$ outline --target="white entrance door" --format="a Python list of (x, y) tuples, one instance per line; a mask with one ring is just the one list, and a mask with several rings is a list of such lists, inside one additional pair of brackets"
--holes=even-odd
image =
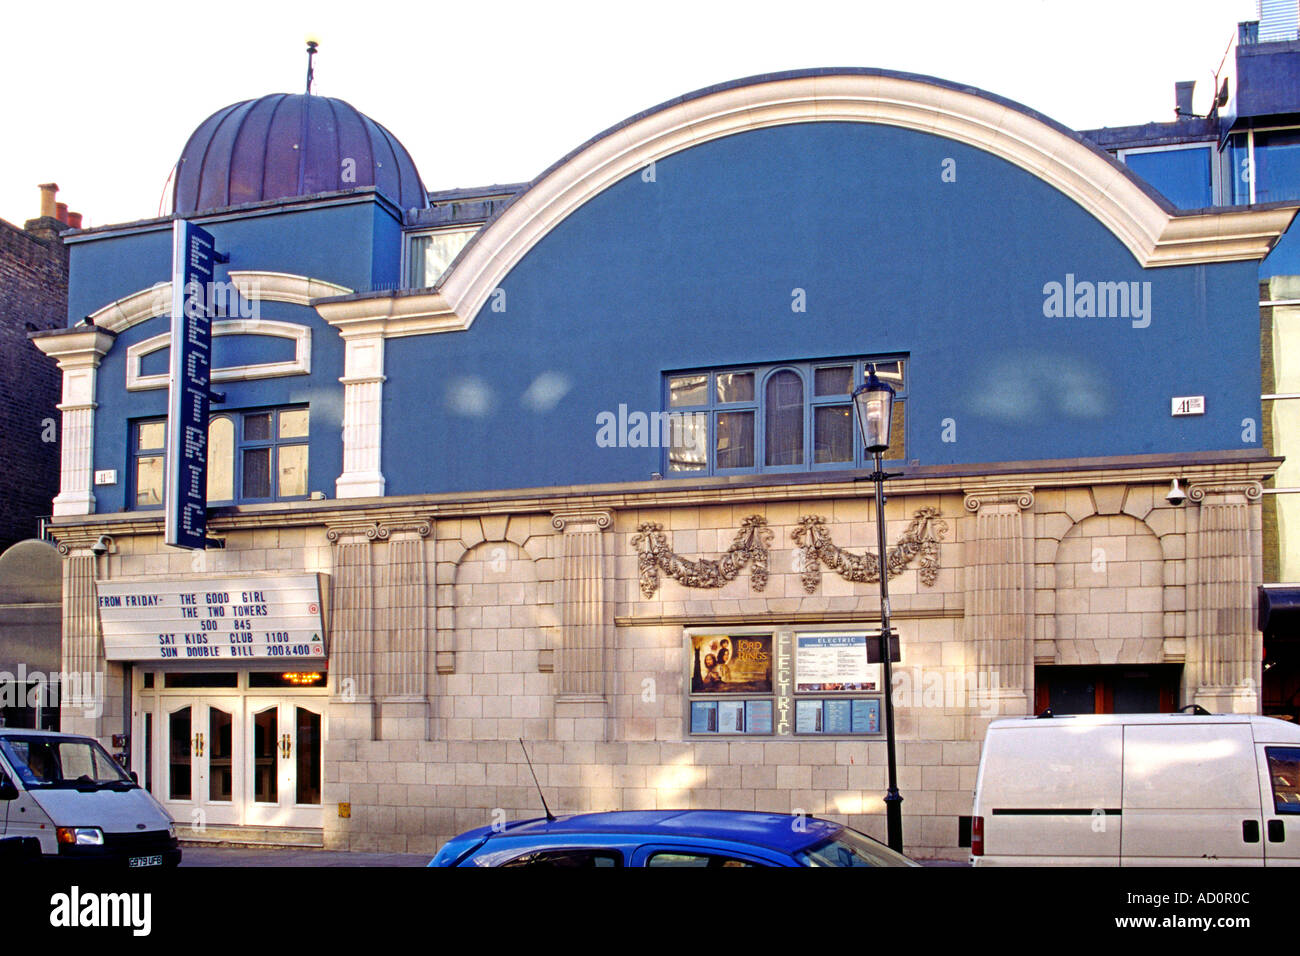
[(237, 798), (242, 786), (242, 736), (239, 732), (242, 702), (238, 697), (166, 698), (160, 708), (161, 727), (152, 729), (160, 748), (161, 766), (154, 782), (154, 791), (181, 827), (200, 828), (207, 825), (237, 825), (241, 823)]
[(256, 826), (322, 827), (323, 744), (325, 737), (324, 701), (295, 698), (249, 698), (245, 702), (246, 801), (245, 824)]

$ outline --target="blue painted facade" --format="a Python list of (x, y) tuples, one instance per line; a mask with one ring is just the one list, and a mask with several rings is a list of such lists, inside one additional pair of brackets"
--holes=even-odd
[[(666, 451), (657, 445), (603, 448), (597, 441), (599, 415), (665, 411), (669, 372), (871, 356), (903, 357), (907, 367), (906, 463), (926, 466), (1259, 448), (1256, 262), (1143, 269), (1111, 231), (1068, 197), (1034, 175), (988, 152), (931, 134), (879, 124), (818, 122), (747, 131), (681, 151), (658, 162), (653, 178), (633, 173), (582, 205), (523, 256), (467, 331), (389, 339), (385, 349), (381, 467), (388, 496), (637, 481), (668, 472)], [(232, 208), (197, 218), (232, 258), (228, 269), (290, 273), (365, 291), (398, 287), (404, 240), (429, 214), (403, 214), (372, 189), (347, 193)], [(306, 404), (311, 406), (310, 491), (331, 498), (342, 467), (343, 342), (311, 307), (262, 301), (261, 318), (305, 324), (312, 328), (312, 374), (223, 384), (226, 410)], [(170, 223), (165, 220), (87, 233), (73, 243), (69, 324), (114, 300), (168, 278)], [(128, 346), (168, 330), (159, 316), (124, 330), (100, 366), (93, 466), (131, 474), (131, 423), (165, 413), (166, 390), (124, 391)], [(1126, 313), (1092, 316), (1051, 314), (1050, 288), (1122, 282), (1139, 295)], [(218, 339), (217, 366), (284, 360), (285, 339)], [(1170, 399), (1182, 395), (1212, 395), (1204, 417), (1170, 417)], [(100, 512), (128, 508), (130, 480), (95, 490)], [(158, 372), (166, 353), (152, 355), (142, 371)]]
[[(664, 470), (659, 448), (598, 448), (596, 418), (604, 410), (661, 410), (663, 373), (697, 368), (875, 354), (911, 356), (907, 459), (929, 465), (1253, 447), (1241, 444), (1242, 418), (1258, 417), (1254, 264), (1142, 270), (1117, 238), (1079, 206), (1033, 176), (985, 152), (930, 135), (885, 126), (818, 123), (749, 132), (693, 148), (658, 163), (652, 184), (634, 174), (592, 200), (547, 236), (505, 279), (506, 311), (482, 310), (468, 332), (390, 341), (384, 390), (384, 470), (391, 494), (641, 480)], [(1043, 286), (1069, 274), (1081, 280), (1152, 282), (1151, 326), (1139, 330), (1124, 318), (1045, 318)], [(1168, 416), (1171, 396), (1215, 391), (1233, 382), (1209, 414), (1190, 423)], [(539, 412), (520, 397), (543, 374), (570, 389), (553, 409)], [(942, 163), (956, 159), (957, 181), (941, 182)], [(957, 442), (942, 442), (943, 421), (955, 419)], [(792, 311), (795, 289), (806, 290), (807, 312)], [(1211, 341), (1219, 355), (1213, 365), (1201, 362)]]

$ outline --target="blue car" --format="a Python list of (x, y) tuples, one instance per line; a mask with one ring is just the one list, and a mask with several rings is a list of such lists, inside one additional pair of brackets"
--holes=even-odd
[(655, 811), (620, 811), (571, 815), (557, 819), (540, 818), (475, 828), (448, 841), (428, 865), (439, 867), (463, 866), (571, 868), (606, 867), (716, 867), (915, 866), (919, 865), (873, 839), (839, 823), (813, 817), (760, 812), (709, 810), (663, 810)]

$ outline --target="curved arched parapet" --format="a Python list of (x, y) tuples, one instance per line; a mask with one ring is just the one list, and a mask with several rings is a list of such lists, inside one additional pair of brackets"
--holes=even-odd
[(978, 148), (1023, 169), (1073, 200), (1109, 230), (1144, 268), (1262, 259), (1289, 225), (1297, 207), (1181, 213), (1103, 151), (1063, 127), (1024, 107), (978, 91), (929, 78), (867, 70), (834, 70), (759, 77), (704, 90), (646, 112), (598, 136), (549, 169), (471, 241), (434, 289), (330, 298), (316, 304), (321, 316), (341, 330), (392, 337), (467, 329), (513, 267), (550, 232), (587, 201), (624, 178), (678, 152), (733, 134), (778, 126), (814, 122), (882, 124), (927, 133)]

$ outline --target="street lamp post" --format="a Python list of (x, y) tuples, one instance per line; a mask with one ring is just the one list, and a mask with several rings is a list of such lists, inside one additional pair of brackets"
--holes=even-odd
[(881, 626), (879, 640), (879, 655), (883, 671), (882, 676), (887, 746), (888, 788), (884, 798), (887, 820), (887, 842), (890, 848), (901, 853), (903, 849), (901, 805), (903, 799), (897, 788), (894, 712), (892, 699), (891, 636), (883, 484), (885, 479), (894, 476), (883, 471), (883, 454), (889, 447), (894, 389), (877, 378), (875, 364), (870, 364), (866, 383), (855, 389), (852, 396), (865, 451), (874, 455), (875, 469), (871, 477), (875, 485), (876, 517), (878, 536), (881, 608)]

